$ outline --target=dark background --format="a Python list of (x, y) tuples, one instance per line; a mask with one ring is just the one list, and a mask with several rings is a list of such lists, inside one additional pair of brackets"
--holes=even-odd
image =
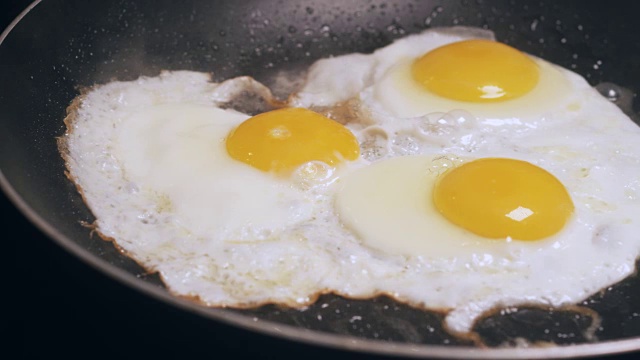
[[(116, 282), (88, 266), (61, 248), (30, 224), (1, 193), (3, 241), (11, 246), (4, 252), (11, 261), (0, 278), (10, 286), (2, 291), (3, 297), (11, 303), (4, 308), (4, 319), (0, 319), (3, 328), (3, 352), (20, 354), (20, 358), (40, 358), (62, 356), (66, 358), (125, 357), (161, 358), (232, 357), (257, 357), (261, 359), (273, 359), (291, 356), (316, 359), (387, 359), (385, 357), (343, 352), (296, 343), (249, 332), (196, 316), (159, 302)], [(4, 29), (30, 2), (26, 0), (0, 0), (0, 29)], [(632, 359), (630, 355), (609, 358)]]

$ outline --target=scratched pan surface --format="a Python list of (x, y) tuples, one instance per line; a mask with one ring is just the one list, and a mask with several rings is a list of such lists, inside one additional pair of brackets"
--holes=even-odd
[[(0, 147), (0, 181), (7, 196), (32, 223), (68, 252), (119, 282), (188, 313), (258, 333), (344, 351), (412, 357), (483, 358), (573, 357), (640, 350), (640, 280), (634, 276), (573, 307), (564, 309), (524, 308), (501, 309), (480, 319), (474, 328), (479, 338), (474, 341), (452, 337), (441, 328), (442, 314), (416, 310), (383, 297), (365, 301), (326, 296), (304, 311), (267, 306), (251, 310), (210, 309), (170, 296), (159, 280), (116, 251), (111, 244), (90, 236), (80, 221), (92, 222), (92, 216), (65, 176), (54, 138), (62, 134), (65, 108), (76, 95), (78, 86), (157, 75), (160, 71), (184, 69), (213, 72), (216, 81), (245, 74), (269, 84), (279, 70), (302, 70), (317, 58), (353, 52), (369, 52), (407, 34), (438, 26), (465, 25), (490, 28), (501, 41), (580, 73), (618, 104), (635, 119), (634, 102), (640, 83), (640, 42), (635, 34), (634, 13), (621, 2), (566, 2), (450, 1), (220, 1), (115, 1), (45, 0), (34, 3), (0, 43)], [(541, 345), (533, 348), (513, 348), (523, 340)]]

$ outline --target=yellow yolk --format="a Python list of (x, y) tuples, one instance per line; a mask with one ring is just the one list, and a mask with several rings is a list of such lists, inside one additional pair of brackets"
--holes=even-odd
[(438, 211), (453, 223), (481, 236), (489, 238), (504, 238), (509, 237), (519, 240), (538, 240), (552, 235), (561, 230), (575, 209), (573, 203), (563, 184), (546, 170), (524, 161), (500, 158), (485, 158), (466, 163), (443, 174), (436, 184), (433, 193), (433, 200)]
[(310, 161), (321, 161), (333, 166), (344, 160), (355, 160), (359, 155), (359, 144), (354, 135), (343, 125), (312, 111), (301, 108), (286, 108), (263, 113), (252, 117), (241, 124), (229, 134), (226, 140), (226, 150), (231, 157), (264, 171), (273, 171), (278, 172), (292, 170), (301, 165)]
[(507, 100), (519, 97), (531, 91), (538, 84), (539, 70), (535, 62), (525, 54), (507, 45), (497, 42), (485, 40), (468, 40), (449, 44), (430, 51), (415, 61), (412, 67), (413, 78), (428, 90), (440, 96), (450, 99), (471, 102), (491, 102)]

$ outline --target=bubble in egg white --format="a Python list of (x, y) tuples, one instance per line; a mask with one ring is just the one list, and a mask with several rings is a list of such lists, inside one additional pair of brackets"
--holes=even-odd
[(365, 160), (370, 161), (378, 160), (387, 156), (389, 152), (389, 142), (387, 133), (383, 129), (375, 127), (369, 127), (367, 130), (362, 132), (360, 137), (361, 155)]

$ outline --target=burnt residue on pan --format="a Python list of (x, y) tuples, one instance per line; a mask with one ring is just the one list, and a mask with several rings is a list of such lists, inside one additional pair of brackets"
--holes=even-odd
[[(53, 237), (63, 245), (68, 244), (81, 248), (85, 256), (131, 275), (138, 282), (157, 289), (163, 286), (157, 274), (149, 274), (102, 239), (91, 237), (81, 223), (94, 221), (72, 184), (65, 180), (54, 139), (65, 131), (62, 121), (66, 107), (77, 94), (77, 88), (115, 80), (131, 80), (143, 75), (155, 76), (162, 70), (191, 70), (213, 72), (215, 82), (244, 74), (268, 85), (277, 97), (284, 98), (296, 85), (295, 80), (317, 58), (354, 52), (370, 52), (408, 34), (432, 27), (459, 25), (487, 28), (495, 32), (498, 40), (579, 73), (637, 121), (640, 47), (632, 11), (605, 3), (588, 3), (579, 1), (522, 3), (504, 0), (418, 1), (314, 1), (306, 3), (282, 1), (109, 1), (99, 2), (45, 0), (20, 22), (0, 48), (2, 65), (13, 70), (0, 72), (0, 83), (22, 85), (0, 89), (0, 97), (21, 100), (0, 103), (0, 113), (13, 120), (3, 123), (3, 132), (11, 134), (2, 145), (11, 150), (11, 160), (2, 153), (2, 172), (25, 202), (59, 232)], [(322, 295), (315, 304), (301, 311), (272, 305), (250, 310), (223, 310), (260, 322), (284, 324), (324, 333), (405, 344), (448, 345), (491, 347), (568, 345), (640, 337), (640, 278), (633, 276), (576, 305), (562, 309), (531, 307), (497, 309), (477, 321), (472, 337), (453, 336), (442, 327), (443, 313), (419, 310), (383, 297), (367, 300), (346, 299), (332, 295)], [(211, 318), (219, 317), (220, 311), (211, 312)]]

